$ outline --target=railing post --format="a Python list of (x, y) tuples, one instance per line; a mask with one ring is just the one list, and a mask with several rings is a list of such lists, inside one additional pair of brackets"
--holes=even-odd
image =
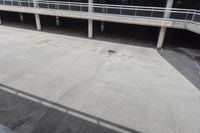
[(122, 13), (122, 5), (120, 5), (120, 16)]
[(186, 21), (188, 18), (188, 16), (189, 12), (188, 10), (185, 18)]
[(137, 6), (135, 9), (135, 16), (137, 16)]
[(154, 8), (152, 8), (151, 13), (151, 19), (153, 16)]
[(194, 10), (192, 18), (192, 22), (193, 22), (196, 14), (196, 10), (195, 12)]
[(106, 15), (108, 12), (108, 5), (106, 5)]
[(49, 3), (47, 1), (47, 7), (49, 10)]

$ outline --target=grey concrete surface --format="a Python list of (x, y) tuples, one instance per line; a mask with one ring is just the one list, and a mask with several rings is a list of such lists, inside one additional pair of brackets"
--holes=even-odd
[(200, 90), (200, 50), (198, 49), (179, 48), (165, 48), (165, 50), (159, 53), (165, 58), (165, 59), (183, 75)]
[[(91, 115), (129, 128), (138, 131), (146, 133), (186, 133), (190, 132), (195, 133), (199, 133), (200, 129), (200, 93), (198, 89), (157, 53), (155, 49), (124, 45), (119, 43), (114, 43), (94, 40), (83, 38), (73, 37), (20, 29), (0, 26), (0, 83), (15, 88), (19, 90), (48, 100), (80, 111)], [(110, 50), (116, 52), (108, 52)]]
[(186, 25), (186, 29), (195, 33), (199, 34), (200, 28), (200, 26), (197, 25), (193, 23), (190, 23)]
[(17, 133), (8, 128), (0, 124), (0, 133)]
[[(10, 129), (13, 131), (20, 133), (118, 133), (118, 132), (109, 128), (104, 127), (100, 125), (81, 118), (76, 116), (56, 109), (51, 107), (49, 107), (36, 101), (30, 100), (30, 99), (26, 97), (22, 97), (19, 95), (2, 90), (5, 87), (0, 86), (0, 123), (1, 123), (10, 128), (3, 127), (0, 124), (0, 132), (3, 133), (15, 133), (13, 132), (2, 132), (5, 131), (11, 131)], [(138, 132), (133, 130), (133, 133), (140, 133)]]

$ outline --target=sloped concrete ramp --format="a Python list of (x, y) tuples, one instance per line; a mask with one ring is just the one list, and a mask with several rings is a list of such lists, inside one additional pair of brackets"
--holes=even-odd
[(200, 91), (157, 53), (155, 49), (124, 45), (116, 43), (66, 36), (21, 29), (11, 28), (0, 26), (0, 82), (2, 85), (9, 86), (18, 90), (82, 112), (140, 132), (149, 133), (199, 133), (200, 129)]

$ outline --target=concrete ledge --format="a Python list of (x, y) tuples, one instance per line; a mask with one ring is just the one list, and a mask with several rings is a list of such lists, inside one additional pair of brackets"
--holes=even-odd
[(186, 25), (186, 29), (190, 31), (195, 33), (200, 34), (200, 25), (193, 23), (189, 23)]
[(163, 27), (176, 28), (181, 29), (185, 29), (185, 22), (179, 21), (166, 20), (156, 19), (143, 18), (135, 17), (120, 16), (116, 15), (96, 13), (81, 12), (75, 11), (57, 10), (50, 9), (52, 10), (47, 9), (24, 7), (18, 7), (10, 6), (0, 5), (0, 10), (6, 11), (19, 12), (35, 14), (47, 15), (54, 16), (66, 17), (82, 19), (91, 19), (100, 21), (104, 21), (122, 23), (133, 24), (150, 26)]
[(154, 19), (147, 18), (133, 17), (122, 16), (114, 15), (107, 14), (107, 15), (102, 14), (98, 13), (94, 13), (88, 14), (88, 12), (86, 18), (92, 18), (94, 20), (106, 21), (110, 22), (125, 23), (130, 24), (143, 25), (148, 26), (163, 27), (176, 28), (181, 29), (185, 29), (185, 23), (180, 21), (181, 22), (176, 21), (178, 22), (168, 20)]
[(186, 22), (182, 21), (170, 20), (152, 19), (148, 18), (122, 16), (109, 14), (93, 13), (84, 12), (74, 11), (59, 10), (49, 9), (36, 8), (24, 7), (20, 7), (10, 6), (0, 5), (0, 10), (5, 11), (18, 12), (27, 13), (44, 15), (55, 16), (72, 18), (83, 19), (90, 19), (99, 21), (103, 21), (121, 23), (132, 24), (149, 26), (162, 27), (173, 28), (182, 29), (186, 29), (195, 33), (200, 34), (200, 26), (194, 23)]

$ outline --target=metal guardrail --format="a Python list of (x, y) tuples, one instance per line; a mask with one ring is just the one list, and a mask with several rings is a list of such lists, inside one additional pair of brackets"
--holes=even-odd
[[(200, 12), (199, 10), (187, 9), (171, 8), (153, 7), (136, 6), (118, 5), (105, 4), (87, 3), (72, 2), (56, 1), (47, 1), (41, 0), (37, 1), (29, 0), (0, 0), (0, 5), (15, 6), (27, 7), (34, 8), (41, 8), (54, 10), (75, 11), (84, 12), (88, 12), (89, 7), (93, 9), (91, 13), (98, 13), (110, 15), (115, 15), (133, 17), (147, 18), (156, 19), (172, 20), (188, 22), (192, 22), (200, 25)], [(169, 13), (170, 15), (169, 17), (165, 18), (164, 17), (165, 13)]]

